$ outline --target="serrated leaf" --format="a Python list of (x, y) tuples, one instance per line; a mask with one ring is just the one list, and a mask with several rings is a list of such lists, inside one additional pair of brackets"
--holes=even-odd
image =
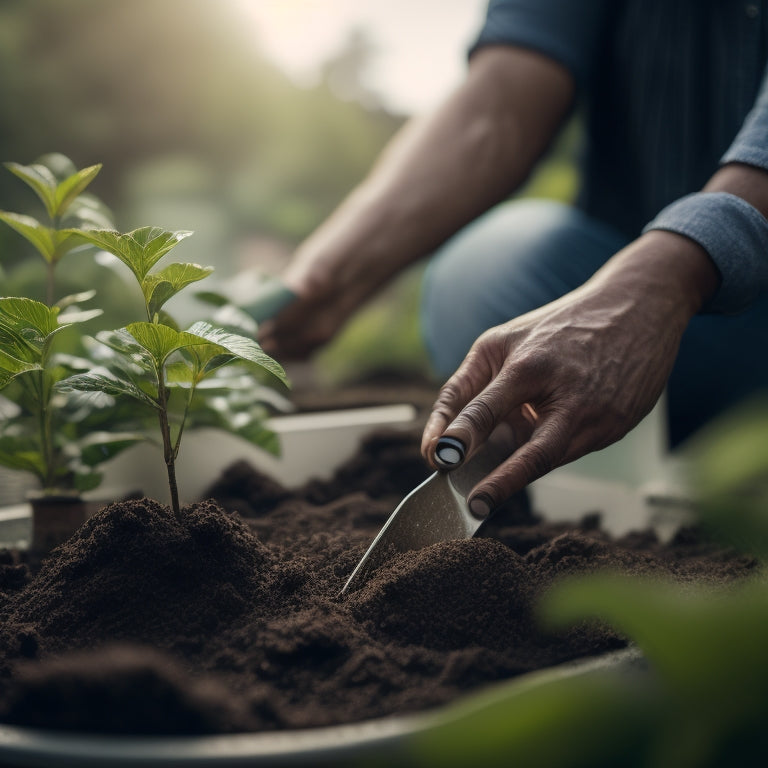
[(41, 164), (34, 164), (27, 166), (12, 162), (6, 162), (5, 167), (31, 187), (43, 203), (49, 216), (52, 220), (55, 216), (56, 200), (55, 195), (58, 182), (50, 169)]
[(37, 363), (21, 360), (0, 349), (0, 389), (4, 387), (19, 375), (37, 370), (42, 370), (42, 366)]
[(54, 196), (54, 200), (55, 212), (52, 218), (61, 217), (66, 211), (75, 199), (80, 195), (96, 176), (102, 167), (101, 163), (81, 169), (56, 185)]
[(56, 332), (60, 328), (58, 320), (59, 307), (49, 307), (43, 303), (24, 297), (5, 297), (0, 299), (0, 318), (18, 332), (26, 328), (34, 329), (41, 337), (46, 338)]
[(286, 385), (288, 385), (287, 375), (281, 365), (267, 354), (255, 340), (217, 328), (206, 322), (200, 321), (188, 328), (188, 333), (193, 334), (221, 347), (228, 353), (239, 359), (253, 363), (266, 370)]
[(135, 365), (142, 371), (149, 373), (156, 373), (156, 366), (152, 355), (142, 346), (136, 340), (126, 329), (122, 328), (114, 331), (101, 331), (95, 336), (98, 341), (118, 354), (118, 358), (114, 358), (110, 361), (118, 364), (123, 360)]
[(60, 392), (70, 392), (74, 391), (89, 392), (100, 392), (116, 397), (130, 397), (154, 408), (158, 407), (156, 402), (148, 395), (131, 381), (118, 379), (104, 373), (90, 372), (81, 374), (76, 374), (60, 381), (55, 385), (55, 389)]
[(165, 302), (191, 283), (199, 281), (210, 275), (213, 271), (213, 267), (205, 267), (192, 263), (174, 263), (157, 272), (148, 274), (142, 282), (141, 286), (149, 312), (152, 317), (158, 312)]
[(0, 210), (0, 219), (10, 226), (32, 244), (48, 263), (54, 263), (61, 259), (68, 251), (82, 243), (76, 230), (58, 230), (45, 226), (33, 217)]
[(138, 322), (127, 325), (126, 329), (131, 336), (146, 350), (151, 354), (158, 368), (160, 368), (172, 353), (190, 346), (199, 345), (205, 342), (198, 336), (182, 331), (177, 331), (165, 325), (145, 322)]
[[(143, 227), (124, 234), (111, 230), (82, 230), (82, 237), (92, 244), (113, 254), (131, 269), (140, 284), (155, 264), (182, 240), (191, 235), (190, 231), (178, 231), (174, 232), (155, 227)], [(80, 230), (64, 230), (67, 231), (80, 232)]]

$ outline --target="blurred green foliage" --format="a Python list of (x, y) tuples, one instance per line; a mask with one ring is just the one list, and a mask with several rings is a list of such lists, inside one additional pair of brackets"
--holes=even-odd
[(83, 166), (98, 158), (107, 168), (93, 188), (101, 197), (113, 201), (117, 219), (123, 222), (122, 209), (130, 203), (131, 181), (154, 163), (173, 159), (180, 170), (179, 190), (188, 182), (187, 163), (199, 174), (187, 196), (203, 192), (227, 207), (234, 230), (265, 230), (297, 241), (326, 216), (364, 172), (401, 118), (338, 99), (324, 81), (309, 90), (295, 86), (260, 55), (256, 30), (230, 2), (212, 3), (202, 0), (29, 0), (0, 2), (0, 141), (4, 155), (29, 161), (55, 147)]
[(423, 766), (591, 766), (636, 766), (644, 768), (692, 768), (763, 765), (768, 747), (768, 658), (768, 583), (765, 572), (768, 538), (768, 404), (764, 401), (748, 405), (714, 425), (692, 446), (703, 528), (760, 558), (753, 577), (718, 586), (600, 573), (564, 582), (554, 588), (540, 608), (546, 625), (561, 629), (589, 619), (607, 623), (629, 638), (642, 653), (649, 670), (606, 665), (570, 672), (555, 668), (491, 690), (456, 705), (437, 720), (437, 725), (412, 739), (409, 764)]

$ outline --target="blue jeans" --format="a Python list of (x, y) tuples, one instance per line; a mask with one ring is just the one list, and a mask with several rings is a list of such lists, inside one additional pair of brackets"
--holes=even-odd
[[(435, 371), (446, 378), (457, 368), (475, 339), (486, 329), (549, 303), (585, 282), (603, 263), (627, 243), (625, 235), (571, 207), (550, 201), (523, 200), (501, 205), (465, 228), (435, 254), (426, 272), (422, 300), (422, 328)], [(768, 297), (762, 297), (746, 311), (736, 316), (696, 315), (686, 331), (667, 389), (667, 400), (670, 446), (675, 446), (716, 415), (759, 389), (768, 389), (768, 356), (765, 352), (768, 335)]]

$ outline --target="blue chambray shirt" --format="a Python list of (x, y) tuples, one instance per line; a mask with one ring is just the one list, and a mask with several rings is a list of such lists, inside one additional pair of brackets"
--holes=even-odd
[(486, 20), (470, 52), (489, 44), (517, 45), (536, 50), (562, 63), (574, 76), (586, 123), (586, 146), (581, 162), (581, 186), (577, 204), (589, 214), (607, 222), (634, 239), (645, 227), (678, 231), (703, 244), (723, 276), (720, 290), (707, 309), (719, 312), (737, 312), (768, 289), (768, 223), (759, 212), (733, 195), (697, 193), (723, 162), (744, 162), (768, 170), (768, 84), (762, 88), (768, 51), (768, 0), (490, 0)]

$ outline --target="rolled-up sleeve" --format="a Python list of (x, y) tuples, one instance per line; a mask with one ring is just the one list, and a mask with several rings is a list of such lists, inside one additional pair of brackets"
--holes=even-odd
[(516, 45), (537, 51), (556, 60), (568, 69), (574, 77), (579, 87), (584, 87), (590, 76), (595, 58), (595, 51), (604, 23), (607, 0), (499, 0), (490, 0), (485, 22), (477, 39), (470, 49), (470, 55), (482, 47), (489, 45)]
[(754, 105), (747, 116), (741, 129), (733, 142), (721, 159), (721, 164), (736, 162), (745, 163), (768, 171), (768, 67), (764, 73), (761, 87)]
[[(644, 230), (658, 229), (675, 232), (691, 238), (704, 248), (717, 266), (721, 276), (721, 285), (718, 292), (704, 308), (705, 312), (733, 314), (745, 309), (760, 295), (768, 290), (768, 219), (742, 198), (726, 193), (697, 193), (678, 200), (666, 207)], [(734, 141), (721, 159), (722, 164), (737, 162), (754, 166), (768, 171), (768, 68), (756, 101)]]

